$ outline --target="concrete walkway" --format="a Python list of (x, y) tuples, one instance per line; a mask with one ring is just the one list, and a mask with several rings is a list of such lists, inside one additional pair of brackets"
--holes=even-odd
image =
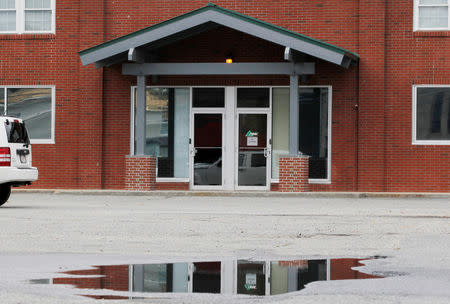
[(116, 190), (86, 190), (64, 189), (34, 189), (14, 188), (12, 192), (25, 193), (37, 193), (60, 194), (85, 195), (130, 196), (183, 196), (226, 197), (297, 197), (302, 198), (306, 197), (319, 198), (446, 198), (450, 199), (450, 193), (425, 193), (403, 192), (310, 192), (298, 193), (250, 191), (138, 191)]

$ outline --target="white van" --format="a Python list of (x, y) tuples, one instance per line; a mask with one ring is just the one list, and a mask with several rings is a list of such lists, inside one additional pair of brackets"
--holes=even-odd
[(32, 166), (32, 158), (30, 141), (28, 135), (24, 122), (20, 119), (11, 117), (0, 116), (0, 206), (4, 204), (8, 199), (11, 191), (11, 187), (15, 187), (23, 185), (29, 185), (38, 178), (38, 169)]

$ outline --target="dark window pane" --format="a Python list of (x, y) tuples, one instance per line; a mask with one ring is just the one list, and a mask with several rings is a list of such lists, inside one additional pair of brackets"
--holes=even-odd
[(222, 185), (222, 148), (195, 148), (196, 150), (194, 161), (194, 185), (211, 186), (215, 186)]
[(264, 270), (265, 262), (237, 260), (237, 294), (258, 295), (260, 296), (265, 295), (265, 285), (266, 275)]
[(194, 114), (194, 146), (195, 150), (194, 163), (194, 185), (206, 185), (210, 186), (222, 184), (222, 114)]
[(5, 104), (4, 91), (5, 91), (3, 87), (2, 89), (0, 86), (0, 115), (3, 115), (4, 113), (5, 108)]
[(193, 293), (220, 293), (221, 289), (221, 262), (199, 262), (194, 264), (193, 281)]
[(225, 88), (193, 88), (193, 107), (224, 107), (225, 101)]
[(266, 174), (267, 160), (264, 150), (267, 146), (267, 114), (246, 114), (239, 114), (239, 157), (238, 180), (238, 186), (266, 186), (267, 182)]
[(310, 156), (309, 167), (309, 178), (324, 179), (328, 178), (327, 170), (328, 160), (328, 88), (301, 88), (299, 91), (299, 149), (302, 153)]
[(195, 147), (201, 147), (205, 148), (210, 147), (222, 147), (222, 114), (195, 114), (194, 123), (195, 128), (194, 135), (194, 143)]
[(419, 140), (450, 140), (450, 87), (436, 88), (421, 88), (417, 88), (417, 104), (416, 108), (417, 112), (416, 139)]
[(237, 88), (237, 107), (244, 107), (248, 108), (259, 107), (264, 107), (266, 108), (270, 106), (270, 88)]

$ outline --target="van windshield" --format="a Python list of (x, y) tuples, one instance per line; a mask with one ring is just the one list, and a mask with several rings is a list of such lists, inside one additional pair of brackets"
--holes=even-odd
[(19, 122), (5, 122), (6, 134), (7, 134), (8, 142), (11, 143), (20, 143), (29, 144), (30, 142), (27, 131), (24, 124)]

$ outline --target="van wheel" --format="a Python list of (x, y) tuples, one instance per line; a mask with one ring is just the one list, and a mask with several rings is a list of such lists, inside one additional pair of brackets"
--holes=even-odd
[(0, 206), (7, 202), (10, 196), (11, 190), (11, 188), (9, 184), (4, 184), (0, 185)]

